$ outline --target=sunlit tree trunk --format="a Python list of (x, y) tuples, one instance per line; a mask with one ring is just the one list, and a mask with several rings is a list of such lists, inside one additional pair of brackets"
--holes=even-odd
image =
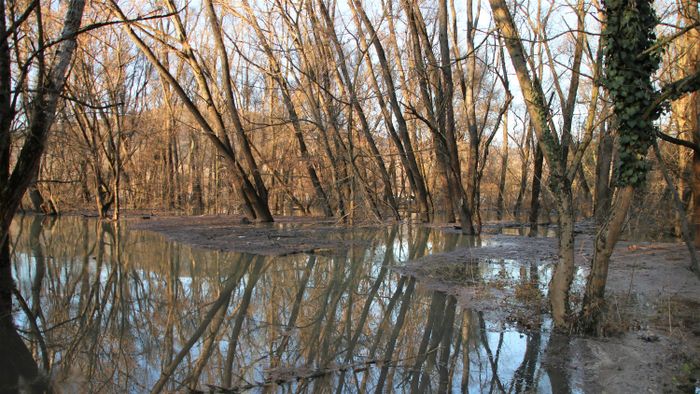
[(508, 111), (506, 110), (503, 120), (501, 156), (501, 164), (498, 185), (498, 193), (496, 207), (496, 216), (497, 220), (502, 220), (504, 215), (505, 199), (505, 191), (508, 162), (509, 149), (508, 144), (509, 137), (508, 134)]
[(570, 183), (570, 179), (566, 173), (566, 161), (562, 162), (562, 146), (551, 126), (548, 106), (538, 78), (530, 76), (523, 46), (508, 7), (504, 0), (490, 0), (491, 9), (498, 28), (502, 35), (514, 66), (533, 126), (537, 135), (538, 143), (548, 163), (552, 180), (552, 187), (555, 195), (559, 217), (559, 258), (550, 287), (550, 303), (555, 326), (563, 328), (567, 325), (569, 307), (568, 302), (570, 285), (573, 278), (574, 251), (573, 224), (573, 210)]
[(530, 161), (532, 141), (533, 138), (532, 133), (533, 129), (529, 122), (525, 122), (524, 126), (527, 130), (523, 130), (523, 141), (521, 145), (521, 163), (520, 174), (521, 174), (518, 192), (513, 210), (515, 221), (520, 220), (521, 209), (522, 207), (522, 202), (526, 193), (528, 173), (529, 173), (528, 169)]
[[(680, 55), (677, 61), (680, 78), (688, 76), (700, 71), (700, 29), (697, 25), (700, 21), (700, 12), (698, 3), (694, 0), (679, 0), (680, 18), (685, 26), (697, 26), (687, 31), (678, 41)], [(685, 136), (685, 139), (692, 140), (696, 145), (700, 145), (700, 92), (692, 92), (672, 103), (672, 115), (678, 127), (679, 135)], [(694, 229), (694, 245), (700, 247), (700, 152), (695, 151), (692, 156), (691, 173), (691, 180), (690, 184), (692, 192), (692, 221)]]

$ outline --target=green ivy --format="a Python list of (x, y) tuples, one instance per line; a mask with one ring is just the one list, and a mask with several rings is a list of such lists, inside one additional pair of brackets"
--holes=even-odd
[(639, 186), (644, 180), (650, 164), (644, 158), (656, 135), (656, 130), (653, 122), (659, 117), (660, 111), (655, 111), (649, 116), (645, 116), (645, 112), (652, 104), (656, 95), (651, 78), (658, 68), (660, 60), (660, 53), (648, 50), (654, 45), (656, 39), (654, 29), (658, 22), (650, 0), (604, 0), (606, 23), (602, 38), (605, 60), (605, 73), (603, 83), (609, 92), (614, 104), (614, 113), (618, 124), (619, 146), (619, 158), (616, 181), (619, 186)]

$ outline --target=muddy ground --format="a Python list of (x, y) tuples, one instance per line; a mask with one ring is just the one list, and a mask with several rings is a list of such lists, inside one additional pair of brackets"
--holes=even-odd
[[(543, 366), (568, 376), (576, 386), (585, 388), (586, 392), (629, 393), (700, 392), (700, 281), (689, 269), (689, 253), (682, 243), (637, 243), (620, 241), (612, 257), (607, 288), (609, 312), (600, 332), (605, 336), (595, 338), (576, 335), (555, 334), (543, 361)], [(462, 306), (482, 311), (491, 319), (525, 330), (540, 327), (549, 307), (543, 293), (548, 281), (547, 273), (557, 258), (556, 238), (534, 238), (496, 234), (487, 234), (482, 237), (480, 248), (459, 249), (452, 252), (432, 255), (408, 263), (398, 271), (417, 277), (422, 286), (456, 295)], [(244, 223), (237, 217), (131, 217), (130, 228), (160, 232), (173, 240), (208, 249), (274, 255), (321, 252), (353, 246), (339, 235), (351, 229), (329, 221), (283, 217), (274, 225), (263, 226)], [(572, 292), (573, 305), (579, 301), (592, 251), (592, 236), (584, 225), (576, 238), (577, 275)], [(478, 264), (488, 264), (493, 274), (475, 278), (473, 268)], [(487, 233), (498, 233), (499, 226), (486, 226)], [(331, 232), (339, 237), (319, 236)], [(446, 225), (443, 231), (458, 231)], [(538, 273), (533, 281), (531, 272)]]
[[(345, 249), (363, 242), (360, 240), (350, 241), (343, 239), (343, 234), (352, 230), (348, 227), (338, 226), (335, 221), (310, 218), (288, 217), (276, 218), (275, 224), (250, 224), (240, 217), (232, 216), (180, 216), (162, 217), (146, 215), (142, 216), (137, 215), (129, 218), (131, 229), (155, 231), (174, 241), (181, 242), (197, 247), (222, 251), (279, 256), (297, 253), (316, 253), (330, 250)], [(329, 232), (335, 236), (329, 237)]]
[[(549, 349), (543, 362), (545, 367), (559, 369), (589, 392), (630, 393), (700, 392), (700, 281), (688, 268), (690, 259), (685, 245), (678, 243), (636, 243), (620, 241), (617, 246), (611, 260), (607, 286), (609, 313), (601, 328), (602, 337), (594, 338), (577, 335), (559, 335), (552, 343), (561, 349)], [(540, 324), (548, 307), (546, 299), (531, 289), (536, 285), (528, 280), (513, 279), (511, 263), (523, 266), (551, 267), (557, 256), (556, 238), (531, 238), (519, 236), (494, 235), (485, 237), (484, 246), (429, 256), (409, 263), (401, 271), (418, 277), (426, 287), (449, 292), (456, 296), (460, 303), (482, 311), (492, 319), (511, 322), (526, 329)], [(576, 255), (577, 275), (574, 283), (572, 299), (575, 306), (581, 297), (592, 252), (592, 235), (581, 234), (576, 237)], [(475, 284), (469, 276), (469, 266), (486, 260), (496, 267), (506, 267), (492, 277)]]

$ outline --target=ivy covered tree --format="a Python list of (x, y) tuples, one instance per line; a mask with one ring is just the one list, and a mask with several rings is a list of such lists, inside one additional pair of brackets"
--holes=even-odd
[(659, 52), (654, 50), (654, 44), (656, 40), (655, 27), (658, 21), (652, 6), (652, 0), (608, 0), (604, 2), (607, 18), (602, 40), (605, 62), (603, 82), (614, 104), (614, 110), (619, 138), (617, 177), (616, 183), (619, 187), (640, 186), (643, 182), (649, 169), (649, 163), (645, 158), (648, 150), (654, 140), (656, 133), (654, 122), (659, 116), (658, 107), (652, 107), (657, 94), (652, 83), (652, 77), (658, 69), (660, 61)]
[(658, 134), (654, 121), (659, 118), (665, 103), (700, 88), (700, 72), (667, 85), (660, 92), (655, 89), (652, 78), (659, 67), (662, 44), (656, 40), (655, 28), (659, 22), (651, 0), (605, 0), (604, 7), (606, 20), (602, 40), (605, 61), (603, 82), (613, 103), (618, 139), (618, 163), (616, 169), (616, 180), (617, 192), (607, 218), (596, 235), (594, 252), (579, 321), (579, 327), (583, 332), (593, 333), (597, 331), (600, 317), (605, 308), (604, 296), (610, 258), (620, 234), (636, 188), (643, 184), (650, 166), (645, 156)]

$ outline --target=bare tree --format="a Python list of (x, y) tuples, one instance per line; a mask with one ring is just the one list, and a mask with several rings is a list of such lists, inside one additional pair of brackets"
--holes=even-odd
[[(378, 59), (385, 88), (383, 93), (377, 77), (372, 69), (372, 60), (368, 57), (366, 58), (370, 68), (372, 86), (374, 90), (387, 128), (397, 149), (419, 207), (423, 221), (428, 221), (430, 217), (430, 210), (428, 200), (428, 193), (424, 177), (419, 168), (410, 135), (407, 122), (399, 102), (396, 85), (386, 53), (384, 46), (381, 42), (377, 31), (367, 15), (359, 0), (348, 0), (354, 15), (354, 20), (359, 33), (361, 42), (367, 40), (362, 30), (363, 25), (369, 34), (370, 42), (374, 49)], [(389, 98), (388, 107), (382, 98), (385, 93)], [(397, 48), (396, 40), (392, 35), (392, 40)], [(365, 43), (363, 51), (367, 48)]]
[[(550, 113), (550, 102), (545, 96), (541, 82), (532, 66), (527, 64), (533, 60), (527, 57), (510, 11), (503, 0), (490, 0), (491, 9), (498, 28), (503, 37), (519, 82), (537, 139), (550, 170), (551, 189), (554, 196), (558, 213), (559, 241), (559, 261), (555, 269), (550, 286), (550, 301), (555, 325), (563, 328), (569, 325), (570, 308), (568, 298), (574, 270), (574, 235), (573, 228), (575, 216), (572, 198), (572, 184), (582, 160), (584, 151), (591, 141), (596, 111), (598, 90), (594, 87), (594, 93), (589, 108), (589, 114), (584, 127), (584, 138), (570, 161), (569, 156), (572, 139), (571, 121), (575, 102), (577, 96), (581, 61), (584, 45), (584, 1), (579, 1), (577, 6), (578, 24), (572, 78), (567, 95), (559, 94), (564, 120), (560, 135), (556, 131)], [(600, 70), (600, 56), (599, 56), (594, 69)]]
[[(251, 159), (250, 145), (247, 141), (230, 89), (230, 72), (227, 62), (222, 62), (223, 66), (222, 74), (225, 81), (223, 86), (226, 93), (225, 105), (240, 143), (239, 146), (247, 160), (253, 177), (253, 182), (238, 158), (224, 122), (224, 115), (214, 101), (211, 82), (207, 80), (207, 73), (201, 59), (197, 58), (189, 40), (185, 26), (174, 3), (168, 0), (166, 4), (171, 14), (175, 27), (176, 41), (180, 46), (178, 53), (187, 63), (197, 82), (198, 92), (204, 102), (201, 109), (149, 46), (136, 32), (132, 24), (127, 23), (125, 27), (127, 33), (154, 67), (161, 78), (165, 80), (175, 92), (202, 130), (229, 164), (233, 177), (235, 187), (241, 197), (245, 214), (255, 221), (268, 222), (273, 220), (268, 204), (267, 193), (256, 165)], [(118, 17), (125, 21), (129, 20), (115, 1), (110, 5)], [(214, 22), (211, 26), (214, 36), (220, 36), (220, 25)], [(222, 51), (222, 44), (217, 44), (220, 56), (226, 56)], [(165, 32), (160, 32), (157, 37), (162, 36)], [(167, 48), (174, 48), (170, 44)], [(220, 37), (216, 41), (222, 41)]]

